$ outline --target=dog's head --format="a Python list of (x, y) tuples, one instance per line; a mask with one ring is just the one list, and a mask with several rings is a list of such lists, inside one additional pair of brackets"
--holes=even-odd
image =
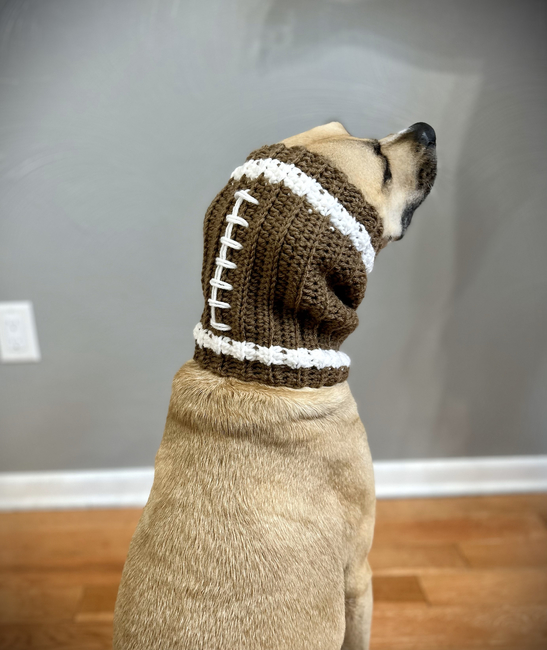
[(332, 123), (253, 151), (211, 203), (204, 221), (204, 261), (202, 279), (206, 303), (201, 320), (194, 331), (197, 362), (219, 374), (293, 388), (330, 386), (347, 379), (350, 359), (338, 348), (358, 324), (357, 308), (364, 296), (369, 272), (373, 270), (376, 254), (388, 241), (402, 238), (415, 210), (428, 194), (436, 173), (434, 129), (423, 123), (381, 140), (353, 138), (340, 123)]
[(354, 138), (339, 122), (331, 122), (282, 141), (287, 147), (302, 146), (313, 152), (321, 155), (346, 174), (348, 178), (362, 193), (367, 201), (377, 210), (383, 224), (384, 245), (393, 240), (401, 240), (410, 223), (415, 210), (424, 200), (430, 191), (436, 176), (436, 137), (434, 129), (426, 123), (417, 123), (402, 131), (379, 140)]

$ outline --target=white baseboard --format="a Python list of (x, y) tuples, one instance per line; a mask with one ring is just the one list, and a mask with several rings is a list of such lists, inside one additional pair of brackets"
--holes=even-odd
[[(375, 463), (376, 490), (378, 498), (461, 496), (535, 492), (547, 492), (547, 455), (537, 456), (410, 460), (402, 461), (379, 461)], [(0, 473), (0, 511), (42, 509), (140, 507), (146, 503), (153, 479), (153, 468), (133, 468), (128, 469), (85, 471), (31, 472)]]
[(25, 510), (79, 508), (142, 507), (146, 502), (153, 482), (153, 468), (144, 468), (68, 471), (0, 473), (0, 510)]
[(377, 494), (378, 498), (431, 497), (454, 496), (471, 496), (518, 493), (547, 492), (547, 455), (536, 456), (490, 457), (479, 457), (394, 461), (381, 461), (374, 463)]

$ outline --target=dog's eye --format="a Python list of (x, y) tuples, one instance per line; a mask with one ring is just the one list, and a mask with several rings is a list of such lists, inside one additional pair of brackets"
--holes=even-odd
[(390, 166), (388, 158), (384, 155), (383, 156), (385, 163), (384, 171), (383, 182), (384, 185), (392, 179), (392, 175)]
[(382, 151), (380, 143), (377, 140), (374, 144), (374, 151), (377, 156), (383, 159), (384, 167), (383, 182), (383, 186), (387, 183), (392, 179), (392, 175), (389, 160), (385, 154)]

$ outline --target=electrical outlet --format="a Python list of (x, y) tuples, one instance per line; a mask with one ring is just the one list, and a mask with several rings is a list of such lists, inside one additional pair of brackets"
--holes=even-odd
[(40, 361), (41, 358), (37, 335), (32, 303), (27, 301), (19, 302), (0, 302), (0, 360), (4, 362), (25, 362)]

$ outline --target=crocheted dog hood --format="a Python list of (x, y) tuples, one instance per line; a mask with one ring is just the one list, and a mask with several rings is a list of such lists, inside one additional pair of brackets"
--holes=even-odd
[(382, 245), (382, 225), (377, 212), (345, 175), (323, 157), (304, 148), (277, 144), (254, 151), (243, 165), (233, 172), (228, 183), (212, 202), (205, 216), (202, 285), (206, 302), (201, 320), (193, 331), (196, 344), (194, 358), (199, 365), (223, 376), (294, 388), (330, 386), (345, 380), (349, 372), (350, 358), (338, 348), (358, 324), (357, 308), (364, 296), (368, 274), (372, 269), (375, 257)]

